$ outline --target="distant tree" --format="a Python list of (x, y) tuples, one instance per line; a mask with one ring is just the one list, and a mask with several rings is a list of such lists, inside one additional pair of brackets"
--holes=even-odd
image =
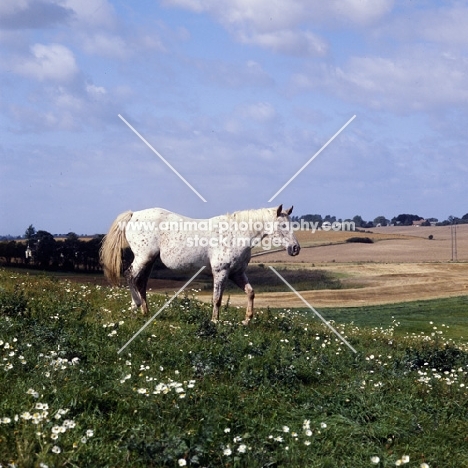
[(356, 228), (362, 227), (366, 224), (365, 222), (360, 215), (357, 215), (352, 218), (354, 219), (352, 219), (355, 224)]
[(384, 217), (386, 216), (379, 216), (375, 218), (373, 222), (374, 226), (376, 226), (380, 224), (382, 226), (387, 226), (390, 222), (389, 220)]
[(463, 220), (455, 216), (450, 215), (447, 220), (447, 224), (463, 224)]
[(464, 215), (463, 215), (461, 219), (466, 220), (468, 220), (468, 213)]
[(10, 265), (12, 261), (13, 258), (17, 257), (18, 251), (17, 247), (17, 243), (14, 241), (10, 241), (8, 242), (1, 242), (0, 245), (0, 258), (3, 258), (6, 264), (6, 265)]
[(29, 240), (33, 239), (36, 233), (36, 230), (32, 224), (26, 229), (24, 236), (25, 239)]
[(58, 263), (57, 254), (58, 254), (57, 247), (57, 243), (54, 238), (53, 235), (46, 231), (38, 230), (35, 236), (36, 241), (35, 250), (35, 260), (41, 268), (47, 269), (54, 263)]
[(396, 224), (400, 225), (409, 226), (413, 224), (413, 221), (418, 221), (423, 219), (423, 218), (417, 215), (409, 214), (401, 214), (391, 220), (392, 224)]
[(307, 214), (302, 216), (298, 219), (303, 219), (304, 221), (311, 222), (318, 222), (320, 226), (323, 221), (322, 216), (319, 214)]
[(81, 248), (82, 243), (79, 239), (78, 235), (72, 232), (67, 234), (65, 240), (61, 244), (58, 250), (59, 250), (61, 259), (61, 265), (62, 269), (69, 271), (70, 270), (74, 270), (79, 263), (79, 259)]
[(96, 235), (90, 240), (86, 242), (82, 241), (83, 251), (83, 265), (86, 270), (97, 271), (101, 269), (99, 253), (104, 235)]
[(436, 226), (446, 226), (452, 224), (447, 220), (443, 220), (445, 221), (438, 222), (437, 221)]

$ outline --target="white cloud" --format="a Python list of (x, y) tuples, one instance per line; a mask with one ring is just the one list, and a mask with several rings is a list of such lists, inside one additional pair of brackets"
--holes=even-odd
[(0, 3), (0, 27), (11, 29), (42, 28), (48, 28), (60, 24), (72, 22), (83, 28), (114, 28), (117, 22), (114, 7), (106, 0), (2, 0)]
[(327, 16), (332, 17), (337, 15), (346, 21), (349, 21), (358, 25), (363, 25), (375, 22), (388, 14), (392, 9), (394, 2), (393, 0), (334, 0), (327, 2), (328, 8)]
[(82, 36), (81, 44), (85, 52), (89, 54), (122, 59), (131, 55), (131, 51), (125, 40), (121, 37), (103, 32), (100, 32), (92, 35), (86, 34)]
[(297, 89), (323, 89), (348, 101), (355, 102), (370, 108), (398, 112), (433, 110), (447, 105), (458, 106), (468, 104), (468, 60), (461, 56), (454, 57), (423, 47), (415, 47), (401, 52), (396, 56), (382, 57), (376, 56), (352, 57), (344, 65), (337, 67), (328, 67), (324, 65), (293, 76), (292, 85)]
[(73, 52), (63, 45), (53, 43), (48, 45), (37, 43), (30, 47), (30, 55), (23, 57), (17, 57), (12, 60), (11, 68), (17, 73), (40, 81), (47, 80), (51, 80), (61, 82), (70, 80), (77, 74), (78, 69)]
[(82, 111), (84, 103), (83, 100), (78, 95), (70, 93), (68, 90), (62, 87), (58, 87), (53, 93), (53, 97), (54, 109), (57, 110), (68, 111), (75, 115), (79, 114)]
[(101, 97), (107, 93), (106, 89), (104, 87), (93, 85), (95, 84), (87, 84), (86, 86), (86, 90), (89, 95), (96, 98), (97, 97)]
[(378, 21), (392, 10), (394, 0), (330, 0), (326, 2), (322, 0), (292, 0), (288, 1), (278, 0), (163, 0), (163, 4), (190, 10), (197, 13), (206, 12), (213, 15), (224, 25), (238, 25), (249, 24), (260, 30), (282, 29), (286, 27), (291, 27), (305, 21), (318, 21), (341, 20), (361, 25)]
[(59, 131), (82, 131), (86, 129), (96, 129), (103, 130), (109, 122), (114, 121), (120, 101), (119, 97), (102, 86), (96, 85), (90, 82), (84, 82), (78, 79), (63, 83), (52, 82), (40, 83), (36, 85), (28, 84), (24, 101), (14, 100), (4, 106), (7, 115), (10, 123), (10, 129), (16, 133), (39, 133)]
[(124, 59), (128, 59), (129, 57), (142, 55), (145, 51), (162, 52), (166, 52), (166, 48), (157, 33), (143, 33), (125, 37), (111, 33), (103, 32), (99, 32), (95, 34), (82, 34), (80, 44), (84, 51), (88, 54), (111, 58)]
[(66, 7), (72, 10), (75, 14), (74, 19), (80, 26), (85, 27), (113, 28), (116, 24), (116, 15), (113, 6), (106, 0), (62, 0), (61, 2)]
[[(166, 52), (166, 49), (162, 41), (158, 35), (146, 33), (138, 37), (138, 42), (143, 49), (148, 50), (152, 50), (162, 52)], [(186, 40), (188, 36), (187, 35), (187, 31), (182, 28), (177, 33), (179, 36), (180, 40)]]
[(257, 45), (283, 54), (302, 55), (324, 55), (327, 51), (326, 41), (312, 30), (323, 24), (341, 24), (361, 26), (375, 23), (391, 12), (394, 0), (334, 0), (325, 2), (321, 0), (255, 0), (164, 0), (163, 4), (190, 10), (197, 13), (205, 12), (211, 15), (241, 42)]
[(250, 34), (241, 30), (238, 35), (240, 42), (258, 45), (262, 47), (267, 48), (280, 53), (303, 56), (312, 55), (325, 55), (327, 51), (328, 47), (325, 41), (315, 34), (308, 31), (282, 30)]
[(58, 24), (68, 22), (73, 16), (73, 11), (65, 6), (61, 5), (59, 1), (43, 0), (3, 0), (0, 3), (0, 28), (9, 29), (33, 29), (48, 28)]
[(389, 36), (400, 41), (407, 41), (421, 40), (444, 46), (464, 46), (468, 45), (468, 36), (466, 33), (466, 26), (468, 23), (468, 7), (457, 2), (455, 5), (445, 5), (439, 8), (434, 8), (411, 11), (410, 13), (401, 15), (382, 25), (377, 29), (377, 33), (382, 36)]
[(204, 74), (203, 75), (211, 81), (223, 86), (233, 88), (237, 88), (245, 86), (268, 86), (273, 84), (273, 80), (269, 74), (265, 71), (259, 63), (253, 60), (249, 60), (243, 63), (231, 63), (219, 60), (196, 60), (193, 65)]
[(5, 0), (2, 2), (0, 2), (0, 13), (2, 16), (5, 15), (11, 15), (27, 8), (30, 2), (31, 1), (25, 0)]
[[(13, 131), (18, 132), (26, 130), (34, 132), (41, 131), (45, 129), (51, 129), (55, 130), (60, 129), (69, 129), (68, 125), (65, 121), (65, 119), (58, 119), (58, 116), (53, 112), (49, 110), (39, 110), (29, 107), (20, 105), (15, 103), (9, 106), (10, 127)], [(19, 123), (21, 127), (13, 126), (13, 122)]]
[(276, 117), (276, 113), (275, 109), (273, 105), (267, 102), (261, 102), (257, 103), (243, 106), (240, 111), (243, 116), (259, 122), (267, 122), (272, 120)]

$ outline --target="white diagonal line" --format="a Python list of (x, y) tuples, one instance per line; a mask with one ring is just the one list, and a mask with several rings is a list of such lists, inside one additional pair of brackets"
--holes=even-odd
[(319, 317), (321, 321), (335, 333), (341, 340), (344, 343), (355, 353), (357, 352), (342, 335), (325, 320), (315, 309), (315, 308), (310, 305), (282, 276), (271, 266), (268, 267), (288, 286), (290, 290), (296, 294), (311, 310)]
[(315, 153), (296, 173), (267, 201), (270, 202), (275, 198), (280, 193), (300, 174), (319, 154), (339, 135), (356, 117), (355, 115), (344, 125), (320, 148), (320, 150)]
[(137, 136), (157, 155), (176, 175), (196, 194), (203, 202), (208, 202), (187, 180), (167, 161), (148, 141), (119, 113), (118, 116)]
[(139, 334), (172, 302), (194, 279), (198, 276), (205, 267), (203, 266), (187, 281), (185, 285), (176, 292), (158, 311), (158, 312), (153, 315), (134, 335), (118, 352), (119, 355)]

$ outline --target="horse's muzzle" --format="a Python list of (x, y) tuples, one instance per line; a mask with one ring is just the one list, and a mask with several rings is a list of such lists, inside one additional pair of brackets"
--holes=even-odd
[(296, 256), (299, 254), (300, 250), (300, 246), (299, 244), (295, 244), (287, 247), (287, 251), (288, 255), (292, 256)]

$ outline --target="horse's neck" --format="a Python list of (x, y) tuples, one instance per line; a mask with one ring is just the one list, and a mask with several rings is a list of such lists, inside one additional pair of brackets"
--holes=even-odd
[[(253, 238), (256, 237), (262, 237), (265, 233), (266, 223), (272, 222), (272, 220), (264, 210), (252, 210), (247, 212), (239, 212), (229, 216), (229, 219), (234, 222), (239, 226), (241, 222), (242, 223), (247, 223), (248, 230), (242, 232), (243, 235)], [(259, 223), (261, 226), (260, 230), (258, 227)]]

